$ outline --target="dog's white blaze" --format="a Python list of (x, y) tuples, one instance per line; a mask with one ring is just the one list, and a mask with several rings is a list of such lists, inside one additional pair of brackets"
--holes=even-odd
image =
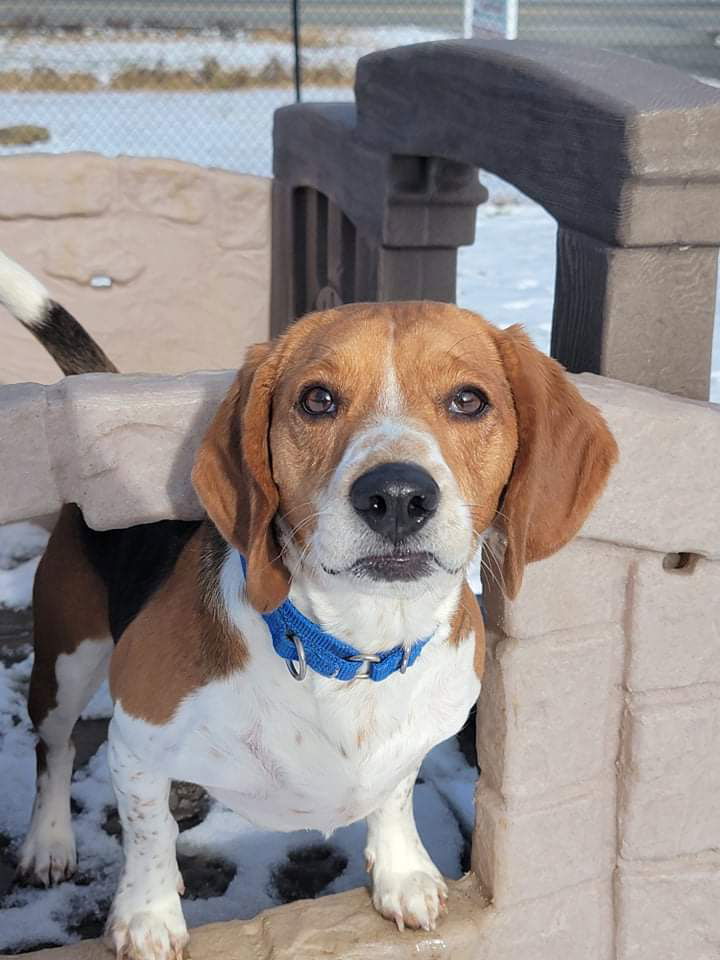
[(398, 379), (393, 354), (394, 343), (391, 337), (388, 343), (388, 352), (385, 364), (385, 375), (382, 389), (378, 399), (377, 409), (380, 414), (385, 416), (394, 417), (401, 414), (405, 405), (404, 400)]
[(42, 321), (50, 298), (48, 292), (38, 279), (0, 251), (0, 301), (16, 319), (31, 326)]

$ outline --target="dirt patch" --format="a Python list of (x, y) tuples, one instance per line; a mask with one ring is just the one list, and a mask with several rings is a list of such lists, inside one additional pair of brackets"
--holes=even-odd
[(177, 821), (180, 832), (190, 829), (203, 821), (207, 815), (210, 805), (210, 798), (202, 786), (188, 782), (173, 782), (170, 793), (169, 806), (171, 812)]
[(14, 610), (0, 606), (0, 661), (7, 667), (26, 658), (32, 650), (32, 613), (30, 609)]
[(15, 882), (16, 863), (10, 854), (11, 843), (10, 838), (0, 833), (0, 898), (4, 897), (11, 889)]
[[(173, 781), (170, 792), (169, 807), (177, 822), (180, 832), (184, 831), (201, 823), (207, 815), (210, 805), (210, 799), (206, 791), (198, 785), (186, 782), (177, 782)], [(122, 830), (117, 809), (109, 807), (103, 827), (110, 836), (120, 836)]]
[(272, 869), (270, 882), (271, 892), (283, 903), (288, 903), (298, 899), (315, 898), (347, 868), (348, 857), (341, 851), (329, 844), (314, 844), (289, 851), (285, 862)]
[(178, 852), (177, 856), (178, 866), (182, 875), (185, 886), (185, 891), (183, 898), (188, 900), (207, 899), (223, 895), (234, 878), (236, 871), (234, 866), (216, 857), (209, 857), (201, 854), (189, 856)]
[(67, 928), (70, 934), (76, 935), (81, 939), (88, 939), (99, 938), (104, 934), (105, 921), (109, 912), (110, 906), (110, 900), (98, 904), (97, 908), (84, 914), (74, 923)]
[(76, 749), (74, 765), (75, 770), (82, 769), (94, 755), (107, 738), (109, 720), (105, 718), (80, 719), (74, 729), (72, 738)]

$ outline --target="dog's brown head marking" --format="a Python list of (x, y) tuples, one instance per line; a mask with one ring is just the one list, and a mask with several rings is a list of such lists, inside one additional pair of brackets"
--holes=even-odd
[[(248, 557), (248, 597), (256, 610), (271, 610), (287, 596), (290, 575), (275, 534), (276, 517), (299, 556), (308, 551), (314, 538), (334, 547), (340, 527), (356, 523), (343, 557), (354, 549), (372, 549), (372, 536), (347, 504), (351, 483), (376, 465), (390, 462), (417, 463), (435, 473), (447, 503), (465, 517), (468, 537), (453, 528), (454, 548), (462, 566), (476, 541), (469, 535), (484, 532), (496, 519), (508, 536), (504, 570), (506, 592), (513, 597), (519, 589), (525, 564), (552, 554), (576, 534), (602, 489), (618, 451), (601, 415), (579, 395), (558, 364), (541, 354), (517, 326), (501, 332), (471, 312), (443, 303), (356, 304), (303, 317), (275, 342), (253, 347), (219, 410), (198, 453), (192, 480), (207, 512), (226, 540)], [(442, 533), (427, 533), (425, 549), (442, 549)], [(441, 522), (451, 529), (454, 518), (445, 514)]]

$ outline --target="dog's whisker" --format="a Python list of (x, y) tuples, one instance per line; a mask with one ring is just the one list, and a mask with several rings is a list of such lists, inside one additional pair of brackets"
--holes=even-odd
[[(334, 512), (328, 509), (313, 512), (300, 521), (287, 533), (282, 534), (286, 541), (281, 546), (279, 553), (274, 559), (282, 559), (289, 555), (291, 549), (298, 548), (294, 541), (295, 534), (313, 521), (323, 516), (335, 516)], [(303, 553), (311, 547), (311, 542), (305, 546)], [(303, 554), (301, 554), (301, 564)]]
[(482, 564), (482, 568), (492, 580), (497, 588), (501, 591), (503, 590), (501, 583), (496, 574), (489, 565), (483, 562)]
[(506, 592), (505, 588), (504, 573), (498, 557), (492, 549), (485, 543), (481, 556), (481, 568), (487, 571), (488, 575), (492, 578), (499, 590), (504, 593)]

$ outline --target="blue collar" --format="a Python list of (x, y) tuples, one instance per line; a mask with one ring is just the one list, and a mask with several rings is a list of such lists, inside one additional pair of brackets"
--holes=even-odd
[[(281, 657), (286, 660), (289, 671), (296, 680), (304, 680), (308, 667), (322, 676), (348, 682), (355, 679), (364, 662), (368, 664), (367, 674), (360, 675), (377, 682), (385, 679), (395, 672), (404, 673), (406, 669), (414, 664), (433, 635), (416, 640), (408, 650), (401, 645), (375, 655), (363, 654), (352, 646), (325, 632), (316, 624), (303, 615), (290, 601), (286, 601), (272, 613), (261, 615), (269, 629), (275, 651)], [(247, 569), (246, 558), (240, 556), (244, 575)]]

